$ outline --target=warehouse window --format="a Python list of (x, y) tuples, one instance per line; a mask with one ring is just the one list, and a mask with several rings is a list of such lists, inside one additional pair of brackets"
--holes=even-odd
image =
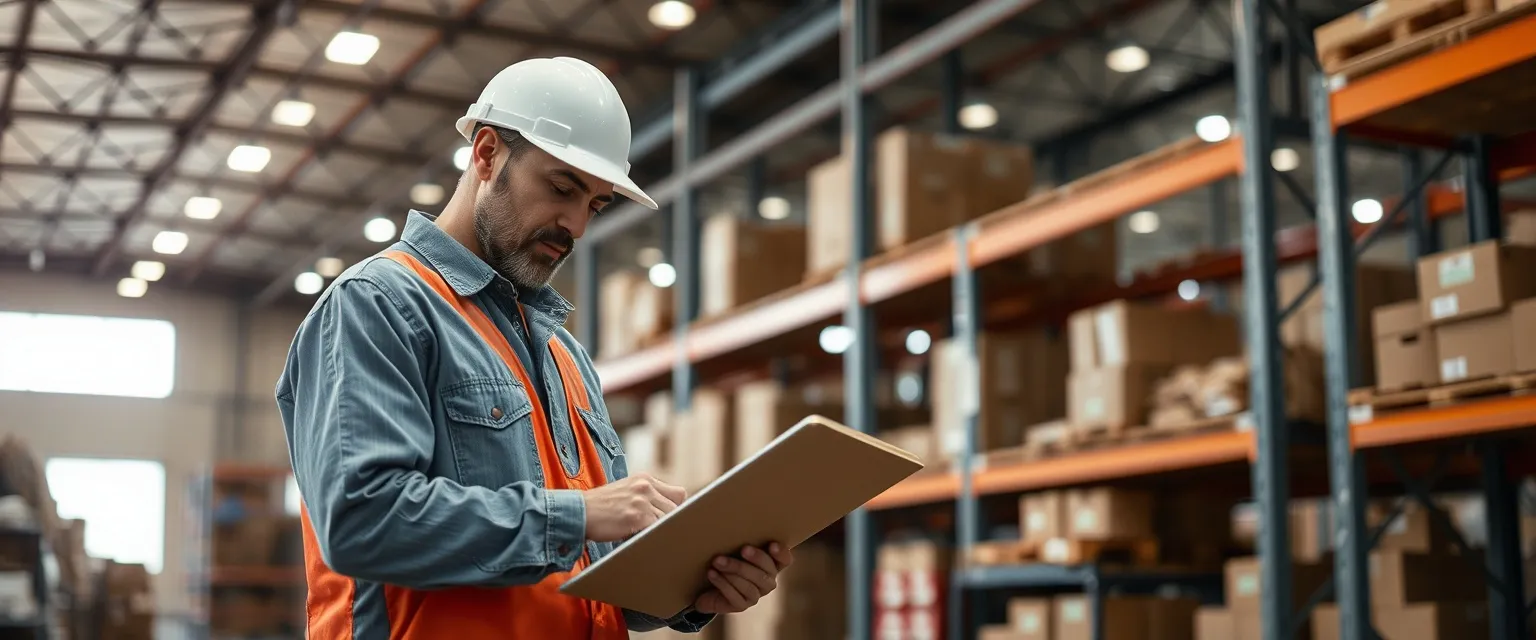
[(0, 390), (159, 398), (168, 397), (173, 389), (175, 368), (175, 329), (171, 323), (160, 320), (0, 312)]
[(57, 510), (61, 518), (85, 520), (85, 549), (89, 555), (123, 563), (142, 564), (152, 573), (160, 573), (164, 552), (166, 481), (164, 467), (160, 462), (145, 460), (79, 458), (52, 458), (47, 461), (45, 472), (49, 488), (57, 504)]

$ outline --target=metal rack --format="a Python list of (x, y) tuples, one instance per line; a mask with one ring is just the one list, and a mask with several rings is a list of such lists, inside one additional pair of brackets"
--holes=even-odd
[[(1353, 339), (1352, 280), (1354, 245), (1371, 243), (1391, 221), (1369, 227), (1353, 224), (1343, 212), (1342, 139), (1336, 128), (1360, 124), (1381, 111), (1536, 58), (1536, 18), (1529, 17), (1335, 91), (1319, 76), (1305, 92), (1302, 63), (1313, 54), (1309, 26), (1274, 1), (1238, 0), (1234, 37), (1240, 135), (1121, 175), (1113, 182), (1066, 194), (1044, 206), (1006, 209), (980, 223), (969, 224), (890, 256), (871, 259), (870, 122), (867, 94), (920, 66), (947, 56), (942, 101), (951, 130), (960, 95), (956, 46), (1036, 3), (1029, 0), (982, 0), (875, 58), (874, 0), (841, 1), (843, 83), (824, 89), (708, 154), (700, 138), (709, 102), (700, 98), (737, 90), (745, 82), (728, 72), (704, 84), (692, 69), (678, 72), (673, 135), (675, 173), (651, 192), (671, 208), (667, 233), (677, 274), (675, 326), (672, 340), (596, 366), (607, 392), (671, 386), (678, 410), (690, 406), (696, 366), (837, 318), (855, 330), (856, 342), (843, 356), (848, 425), (874, 432), (872, 381), (879, 365), (872, 305), (944, 280), (952, 281), (953, 336), (968, 345), (974, 362), (978, 329), (996, 310), (982, 308), (976, 269), (1175, 195), (1238, 180), (1242, 198), (1240, 248), (1074, 299), (1076, 306), (1170, 291), (1182, 280), (1244, 279), (1247, 349), (1252, 359), (1251, 429), (1070, 454), (1031, 463), (974, 468), (976, 403), (971, 401), (965, 449), (953, 472), (927, 474), (904, 482), (847, 517), (850, 639), (870, 638), (875, 518), (891, 508), (954, 501), (958, 557), (965, 558), (984, 526), (977, 503), (981, 497), (1214, 467), (1247, 465), (1262, 522), (1286, 522), (1290, 495), (1289, 456), (1296, 447), (1284, 411), (1279, 322), (1298, 305), (1277, 299), (1274, 275), (1279, 264), (1318, 258), (1329, 344), (1346, 345)], [(844, 153), (852, 162), (852, 262), (834, 281), (809, 283), (724, 317), (698, 321), (698, 233), (694, 189), (837, 112), (841, 109)], [(1347, 640), (1369, 640), (1369, 592), (1363, 570), (1371, 534), (1364, 526), (1363, 452), (1402, 445), (1506, 433), (1536, 425), (1536, 398), (1509, 398), (1352, 421), (1346, 397), (1356, 370), (1348, 349), (1333, 349), (1327, 360), (1329, 417), (1326, 443), (1333, 500), (1339, 510), (1336, 578), (1306, 602), (1291, 602), (1290, 544), (1285, 526), (1260, 527), (1264, 639), (1281, 640), (1309, 621), (1309, 607), (1331, 588), (1338, 594)], [(1497, 179), (1523, 175), (1536, 165), (1536, 138), (1528, 135), (1509, 141), (1451, 136), (1445, 146), (1467, 157), (1466, 190), (1417, 178), (1424, 165), (1418, 154), (1404, 154), (1411, 190), (1388, 209), (1411, 211), (1417, 251), (1428, 253), (1438, 246), (1431, 221), (1468, 209), (1474, 237), (1498, 237)], [(1499, 588), (1491, 592), (1498, 640), (1525, 636), (1513, 489), (1502, 453), (1485, 447), (1483, 471), (1490, 508), (1489, 570)], [(969, 638), (981, 622), (962, 605), (978, 590), (1022, 587), (1079, 588), (1094, 594), (1113, 579), (1091, 566), (959, 571), (951, 582), (949, 637)], [(1268, 170), (1276, 136), (1313, 140), (1317, 157), (1316, 227), (1275, 232), (1275, 176)], [(592, 251), (578, 252), (581, 341), (595, 349), (597, 272)], [(1272, 60), (1286, 60), (1291, 113), (1277, 113), (1270, 92)], [(630, 208), (607, 217), (591, 231), (599, 239), (621, 232), (643, 214)], [(781, 47), (742, 66), (760, 75), (798, 54)], [(1415, 480), (1394, 460), (1411, 494), (1426, 502), (1429, 483)], [(1286, 27), (1287, 40), (1271, 42), (1271, 20)], [(1390, 149), (1403, 140), (1378, 139), (1360, 142)], [(787, 40), (805, 44), (831, 35), (821, 34)]]

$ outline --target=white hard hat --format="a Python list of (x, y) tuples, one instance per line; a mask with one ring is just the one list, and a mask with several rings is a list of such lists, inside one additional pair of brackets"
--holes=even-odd
[(584, 61), (569, 57), (525, 59), (505, 68), (489, 81), (480, 97), (456, 123), (457, 130), (472, 143), (476, 123), (483, 123), (517, 131), (534, 145), (565, 163), (612, 184), (615, 191), (652, 209), (658, 205), (630, 179), (628, 157), (631, 140), (631, 123), (624, 105), (614, 85), (599, 69)]

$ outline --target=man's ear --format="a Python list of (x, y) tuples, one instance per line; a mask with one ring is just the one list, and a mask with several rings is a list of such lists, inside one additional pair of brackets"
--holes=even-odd
[(490, 181), (494, 173), (497, 150), (504, 146), (495, 130), (488, 126), (480, 128), (474, 135), (472, 143), (470, 158), (470, 170), (480, 181)]

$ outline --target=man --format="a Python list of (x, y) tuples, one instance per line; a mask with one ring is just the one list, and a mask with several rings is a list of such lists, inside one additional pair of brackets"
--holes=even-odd
[(471, 161), (439, 219), (412, 211), (398, 244), (348, 269), (321, 297), (297, 332), (276, 391), (303, 505), (310, 640), (392, 639), (415, 640), (621, 640), (631, 630), (673, 629), (696, 633), (718, 614), (743, 611), (774, 588), (777, 573), (793, 561), (788, 549), (776, 544), (717, 559), (707, 576), (711, 588), (688, 609), (667, 620), (559, 594), (561, 583), (684, 501), (684, 490), (645, 475), (629, 476), (619, 439), (611, 426), (591, 360), (561, 325), (572, 308), (547, 284), (594, 216), (618, 194), (657, 207), (627, 176), (631, 123), (617, 91), (601, 71), (578, 59), (558, 58), (519, 61), (494, 77), (456, 127), (471, 143)]

